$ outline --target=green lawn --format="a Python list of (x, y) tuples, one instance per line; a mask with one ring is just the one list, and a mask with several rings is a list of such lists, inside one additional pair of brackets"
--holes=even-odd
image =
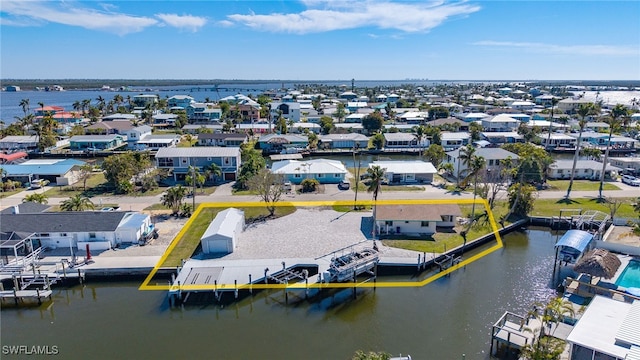
[(0, 199), (3, 198), (19, 193), (27, 189), (24, 188), (20, 188), (10, 191), (0, 191)]
[[(199, 246), (201, 237), (218, 212), (226, 208), (205, 208), (200, 213), (198, 217), (194, 219), (190, 227), (178, 241), (177, 245), (165, 260), (162, 267), (175, 267), (181, 265), (181, 260), (190, 258)], [(263, 217), (268, 215), (266, 208), (260, 207), (250, 207), (246, 208), (238, 208), (245, 212), (246, 223), (249, 223), (258, 218)], [(275, 217), (280, 217), (288, 215), (296, 211), (296, 207), (290, 207), (280, 206), (276, 208)]]
[[(564, 199), (537, 199), (535, 202), (533, 211), (529, 214), (532, 216), (559, 216), (560, 209), (582, 209), (583, 211), (588, 210), (597, 210), (609, 214), (610, 211), (607, 203), (600, 203), (598, 199), (590, 198), (573, 198), (568, 201)], [(617, 211), (615, 217), (630, 218), (635, 218), (639, 215), (635, 212), (634, 212), (632, 204), (636, 202), (636, 198), (619, 198), (615, 200), (622, 202), (622, 206)]]
[[(574, 180), (574, 183), (571, 190), (578, 191), (595, 191), (599, 190), (599, 181), (581, 180)], [(548, 190), (557, 191), (567, 191), (570, 181), (568, 180), (548, 180), (547, 183), (549, 186)], [(620, 190), (616, 183), (608, 182), (604, 182), (603, 186), (603, 190)]]
[(86, 183), (87, 190), (83, 191), (83, 183), (79, 182), (72, 186), (59, 186), (53, 187), (45, 192), (46, 195), (51, 198), (56, 197), (71, 197), (79, 194), (87, 196), (104, 195), (109, 194), (107, 182), (103, 172), (94, 172), (88, 179)]
[[(355, 210), (353, 205), (333, 205), (332, 208), (334, 211), (341, 212), (350, 212)], [(371, 211), (372, 207), (371, 205), (365, 206), (359, 205), (359, 209), (355, 211)]]

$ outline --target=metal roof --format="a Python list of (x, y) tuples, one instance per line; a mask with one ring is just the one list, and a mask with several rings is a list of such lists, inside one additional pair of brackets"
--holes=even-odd
[(2, 214), (2, 231), (6, 232), (10, 231), (21, 232), (50, 233), (71, 232), (89, 232), (112, 231), (116, 229), (127, 212), (113, 211), (114, 212), (92, 211), (76, 211), (72, 212), (49, 212), (25, 214)]
[(313, 160), (302, 161), (294, 160), (283, 160), (272, 163), (271, 172), (279, 174), (346, 174), (347, 170), (343, 164), (339, 160), (319, 159), (315, 159)]
[(411, 173), (416, 174), (423, 174), (421, 173), (434, 174), (438, 172), (432, 163), (417, 160), (415, 161), (374, 161), (370, 163), (369, 167), (377, 165), (381, 168), (385, 169), (386, 173), (401, 174)]
[(236, 147), (183, 147), (181, 148), (160, 148), (156, 154), (156, 158), (163, 157), (167, 158), (168, 157), (236, 157), (240, 155), (240, 149)]
[(640, 323), (640, 301), (636, 300), (632, 305), (627, 315), (624, 319), (615, 337), (616, 340), (624, 342), (633, 345), (640, 346), (640, 331), (639, 327)]
[(234, 208), (229, 208), (219, 212), (207, 228), (201, 239), (205, 239), (215, 235), (221, 235), (233, 238), (235, 234), (235, 230), (239, 222), (244, 222), (244, 211)]
[(593, 234), (591, 234), (585, 231), (572, 229), (567, 231), (560, 240), (556, 243), (555, 247), (557, 248), (563, 246), (572, 248), (577, 250), (582, 253), (587, 247), (593, 238)]
[(7, 172), (7, 176), (32, 175), (60, 175), (65, 174), (71, 170), (75, 166), (79, 166), (85, 164), (85, 162), (72, 159), (67, 159), (51, 164), (43, 164), (39, 163), (31, 164), (26, 162), (21, 164), (13, 165), (3, 165), (3, 169)]

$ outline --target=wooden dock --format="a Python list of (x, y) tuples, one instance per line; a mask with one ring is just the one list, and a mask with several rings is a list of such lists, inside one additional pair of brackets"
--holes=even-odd
[(519, 353), (522, 348), (529, 344), (533, 344), (537, 337), (542, 323), (537, 318), (527, 318), (507, 311), (502, 316), (492, 327), (491, 344), (490, 355), (495, 356), (509, 356)]
[(32, 301), (37, 301), (38, 304), (41, 304), (44, 299), (51, 299), (52, 291), (50, 290), (42, 290), (38, 289), (32, 290), (17, 290), (4, 290), (0, 291), (0, 300), (4, 306), (6, 300), (7, 301), (13, 300), (16, 306), (20, 304), (20, 303), (25, 304)]

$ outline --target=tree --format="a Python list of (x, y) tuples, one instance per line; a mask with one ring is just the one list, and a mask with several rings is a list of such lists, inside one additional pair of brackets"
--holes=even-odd
[(375, 352), (371, 351), (367, 353), (361, 350), (357, 350), (354, 355), (353, 354), (352, 360), (387, 360), (391, 359), (391, 354), (390, 354), (383, 352)]
[(603, 200), (603, 195), (602, 195), (604, 179), (611, 145), (611, 139), (613, 132), (618, 130), (624, 121), (624, 119), (628, 117), (629, 111), (625, 106), (621, 104), (617, 104), (611, 111), (611, 115), (604, 120), (609, 126), (609, 130), (608, 139), (603, 162), (602, 170), (600, 175), (599, 194), (598, 199)]
[(442, 163), (446, 158), (446, 153), (441, 145), (436, 144), (432, 144), (424, 151), (424, 155), (430, 163), (431, 162), (434, 166), (434, 167), (439, 168)]
[(334, 114), (335, 116), (338, 120), (338, 122), (342, 122), (342, 120), (346, 117), (347, 113), (344, 103), (341, 102), (337, 104), (336, 110)]
[(284, 189), (283, 185), (284, 179), (282, 175), (272, 173), (269, 169), (263, 168), (257, 172), (254, 176), (249, 179), (248, 185), (249, 189), (257, 193), (261, 200), (265, 202), (270, 217), (273, 216), (275, 212), (276, 204), (281, 198), (284, 193)]
[(261, 170), (265, 168), (266, 164), (265, 160), (259, 151), (253, 148), (256, 142), (249, 142), (241, 146), (241, 154), (242, 164), (235, 185), (237, 189), (242, 190), (248, 189), (248, 183), (250, 178), (251, 178)]
[[(189, 166), (187, 173), (185, 177), (185, 183), (190, 186), (194, 188), (201, 187), (203, 186), (206, 180), (206, 178), (205, 174), (201, 173), (197, 167), (193, 166)], [(195, 193), (194, 191), (194, 195), (195, 197)]]
[(570, 196), (574, 180), (576, 167), (582, 140), (582, 134), (587, 122), (586, 118), (590, 115), (595, 115), (599, 113), (599, 107), (593, 103), (589, 102), (590, 103), (584, 103), (580, 105), (577, 112), (580, 117), (579, 124), (579, 135), (577, 140), (576, 149), (574, 155), (572, 168), (570, 180), (566, 196), (567, 200)]
[(319, 180), (309, 178), (307, 179), (302, 180), (301, 184), (303, 193), (314, 192), (316, 191), (319, 185)]
[(482, 131), (482, 125), (476, 122), (471, 122), (469, 125), (469, 132), (471, 136), (471, 140), (472, 142), (479, 141), (481, 138), (480, 134)]
[(367, 187), (367, 192), (373, 193), (373, 198), (374, 202), (377, 201), (378, 196), (381, 189), (382, 182), (385, 180), (386, 173), (386, 169), (382, 168), (377, 165), (375, 165), (368, 168), (365, 174), (363, 175), (364, 179), (364, 183)]
[(27, 97), (27, 99), (22, 99), (19, 104), (19, 105), (22, 109), (24, 113), (24, 116), (28, 116), (27, 115), (30, 109), (29, 110), (29, 105), (30, 101)]
[(25, 197), (22, 202), (24, 203), (29, 202), (33, 202), (41, 204), (47, 204), (48, 202), (48, 196), (44, 193), (33, 193), (26, 196)]
[(56, 145), (56, 135), (55, 131), (57, 127), (57, 122), (49, 115), (45, 115), (38, 124), (33, 126), (34, 129), (38, 137), (38, 150), (42, 152), (47, 148), (51, 147)]
[(86, 191), (86, 183), (87, 181), (90, 177), (92, 173), (93, 169), (93, 165), (89, 164), (84, 164), (79, 167), (78, 174), (78, 180), (83, 182), (83, 191)]
[(536, 197), (536, 189), (531, 185), (520, 183), (516, 183), (508, 188), (508, 197), (510, 209), (509, 213), (506, 217), (508, 218), (511, 214), (519, 216), (526, 217), (533, 208)]
[(469, 165), (475, 153), (476, 149), (473, 145), (469, 144), (468, 145), (459, 149), (458, 156), (458, 163), (456, 180), (457, 182), (457, 187), (460, 187), (460, 181), (461, 169), (463, 165), (466, 166), (465, 172), (469, 172)]
[(179, 213), (183, 202), (183, 200), (187, 193), (187, 189), (181, 185), (177, 185), (168, 189), (165, 193), (161, 198), (161, 202), (164, 206), (168, 207), (172, 210), (172, 214), (175, 215)]
[[(553, 337), (553, 332), (549, 334), (545, 333), (545, 329), (555, 329), (553, 326), (563, 321), (566, 316), (575, 317), (575, 312), (570, 302), (566, 302), (562, 297), (556, 297), (546, 304), (536, 303), (533, 308), (528, 314), (528, 317), (533, 317), (540, 320), (540, 324), (539, 333), (536, 341), (523, 347), (521, 354), (524, 359), (531, 360), (555, 360), (559, 359), (565, 348), (565, 341)], [(531, 328), (525, 330), (533, 331)]]
[(223, 173), (221, 168), (216, 164), (212, 162), (211, 164), (207, 165), (204, 169), (206, 178), (212, 179), (215, 183), (217, 179), (222, 177)]
[(320, 124), (322, 131), (323, 134), (329, 134), (334, 128), (333, 119), (329, 116), (322, 116), (320, 119)]
[(151, 161), (147, 152), (133, 152), (129, 151), (125, 153), (112, 155), (103, 160), (102, 169), (104, 170), (106, 179), (111, 185), (115, 187), (118, 192), (127, 192), (133, 190), (131, 183), (131, 179), (136, 175), (151, 167)]
[(370, 138), (371, 146), (371, 147), (377, 150), (378, 150), (382, 149), (384, 145), (385, 139), (382, 133), (379, 132), (375, 134)]
[(362, 119), (362, 125), (365, 130), (370, 134), (381, 130), (384, 123), (384, 119), (379, 111), (377, 110), (369, 114)]
[(60, 207), (62, 211), (84, 211), (90, 209), (95, 209), (95, 206), (91, 200), (87, 197), (78, 194), (78, 195), (73, 196), (66, 200), (61, 203)]
[(471, 159), (469, 163), (469, 167), (470, 171), (468, 176), (474, 176), (474, 201), (472, 205), (472, 219), (475, 219), (475, 202), (477, 193), (478, 181), (478, 176), (481, 171), (486, 165), (486, 161), (484, 157), (475, 155), (472, 155)]
[(308, 132), (308, 137), (309, 149), (317, 149), (318, 144), (319, 140), (318, 136), (313, 132)]

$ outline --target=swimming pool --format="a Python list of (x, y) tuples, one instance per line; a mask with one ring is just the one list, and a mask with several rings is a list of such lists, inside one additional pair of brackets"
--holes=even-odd
[(635, 288), (640, 288), (640, 261), (636, 260), (631, 260), (620, 276), (616, 281), (616, 285), (628, 288), (634, 287)]

